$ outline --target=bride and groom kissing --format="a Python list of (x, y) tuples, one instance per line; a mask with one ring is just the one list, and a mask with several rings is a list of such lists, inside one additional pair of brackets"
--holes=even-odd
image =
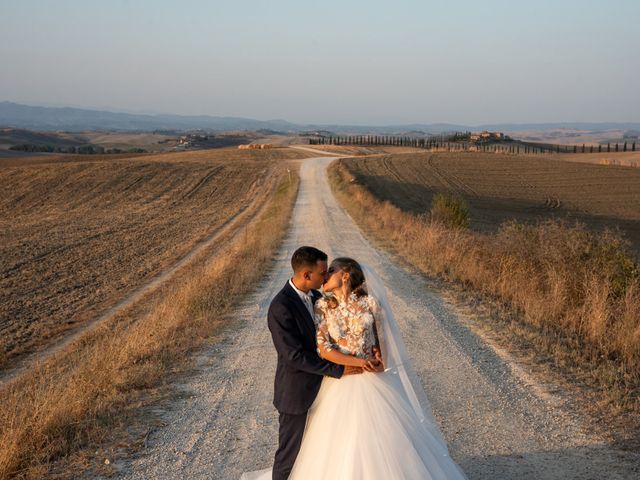
[(267, 321), (277, 355), (273, 403), (279, 414), (279, 440), (272, 468), (243, 474), (242, 480), (385, 479), (466, 479), (459, 466), (452, 460), (426, 400), (419, 401), (415, 391), (422, 388), (412, 368), (382, 282), (375, 271), (351, 258), (339, 256), (328, 265), (328, 256), (316, 247), (302, 246), (295, 251), (291, 259), (293, 275), (273, 299), (268, 310)]

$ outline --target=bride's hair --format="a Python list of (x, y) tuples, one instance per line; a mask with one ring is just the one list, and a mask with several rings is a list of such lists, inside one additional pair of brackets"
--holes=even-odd
[[(357, 298), (365, 296), (368, 294), (365, 283), (365, 278), (361, 265), (355, 260), (348, 257), (338, 257), (331, 262), (331, 267), (338, 268), (341, 270), (350, 274), (349, 279), (349, 285), (351, 292), (355, 294)], [(332, 308), (337, 308), (337, 301), (335, 298), (331, 298), (328, 305)]]

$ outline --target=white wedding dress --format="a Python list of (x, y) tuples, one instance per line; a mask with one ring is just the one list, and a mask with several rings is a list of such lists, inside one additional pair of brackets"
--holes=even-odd
[[(339, 379), (324, 377), (317, 397), (309, 411), (301, 447), (289, 479), (294, 480), (329, 480), (462, 479), (466, 478), (459, 466), (451, 459), (445, 442), (433, 418), (428, 402), (411, 366), (381, 282), (374, 272), (363, 264), (369, 295), (358, 298), (353, 294), (345, 301), (338, 302), (338, 306), (332, 309), (327, 298), (321, 298), (316, 303), (317, 341), (329, 349), (334, 348), (344, 353), (364, 358), (369, 357), (377, 332), (385, 366), (385, 372), (348, 375)], [(244, 473), (240, 480), (271, 480), (271, 469)], [(416, 392), (422, 393), (420, 401)]]

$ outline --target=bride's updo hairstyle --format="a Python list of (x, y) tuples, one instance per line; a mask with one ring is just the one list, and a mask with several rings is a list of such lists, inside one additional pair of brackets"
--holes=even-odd
[[(349, 279), (349, 286), (352, 292), (358, 298), (368, 295), (366, 288), (364, 274), (360, 265), (356, 260), (348, 257), (338, 257), (331, 262), (331, 266), (335, 269), (339, 269), (350, 274)], [(335, 308), (339, 305), (337, 301), (334, 297), (330, 297), (329, 301), (329, 305), (331, 308)]]

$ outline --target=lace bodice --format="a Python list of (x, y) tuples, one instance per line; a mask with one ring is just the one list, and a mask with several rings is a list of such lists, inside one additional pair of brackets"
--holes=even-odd
[(323, 297), (316, 301), (314, 308), (314, 319), (316, 323), (316, 337), (318, 346), (322, 345), (327, 350), (337, 349), (344, 354), (356, 356), (360, 358), (366, 358), (372, 356), (372, 348), (376, 343), (376, 334), (381, 331), (380, 324), (382, 313), (379, 303), (374, 297), (366, 295), (358, 298), (353, 292), (345, 301), (334, 297), (338, 302), (337, 307), (331, 308), (329, 298)]

